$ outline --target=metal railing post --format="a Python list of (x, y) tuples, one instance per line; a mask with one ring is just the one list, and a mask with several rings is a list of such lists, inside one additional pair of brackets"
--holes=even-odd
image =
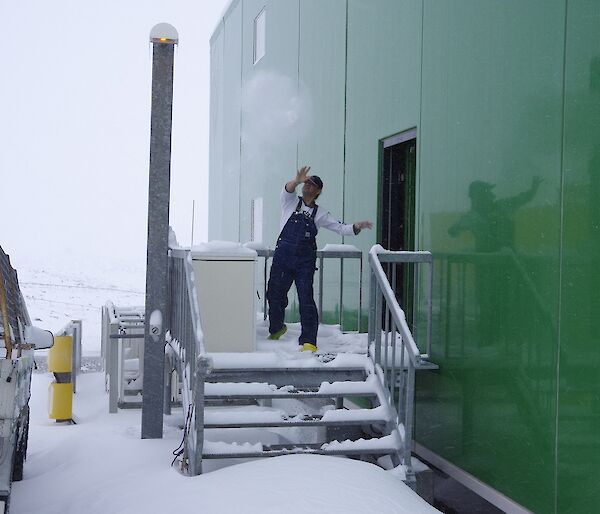
[(343, 331), (343, 293), (344, 273), (343, 275), (344, 267), (344, 260), (343, 256), (340, 260), (340, 284), (339, 307), (339, 320), (340, 330)]
[(368, 329), (368, 342), (369, 346), (374, 341), (375, 337), (375, 320), (376, 286), (376, 280), (375, 275), (372, 270), (369, 275), (369, 306)]
[(323, 294), (324, 286), (323, 282), (324, 278), (324, 273), (323, 269), (324, 259), (322, 252), (319, 252), (319, 301), (318, 310), (319, 322), (322, 323), (323, 321)]
[(415, 369), (411, 362), (408, 365), (406, 395), (406, 399), (404, 427), (405, 432), (404, 463), (403, 461), (406, 471), (407, 482), (414, 481), (414, 474), (412, 470), (411, 456), (412, 450), (412, 436), (414, 412), (413, 404), (414, 400), (415, 374)]
[(111, 323), (109, 326), (109, 333), (108, 346), (110, 349), (108, 353), (109, 389), (109, 413), (116, 413), (118, 410), (118, 392), (119, 388), (118, 365), (118, 350), (113, 346), (118, 345), (118, 339), (109, 337), (118, 334), (118, 326)]
[(360, 333), (362, 324), (362, 304), (363, 282), (363, 261), (362, 254), (360, 260), (359, 277), (358, 308), (358, 313), (357, 332)]
[(204, 438), (204, 408), (205, 404), (204, 397), (204, 389), (205, 379), (210, 370), (210, 365), (209, 360), (205, 357), (200, 357), (197, 361), (197, 366), (195, 374), (194, 399), (195, 442), (194, 447), (194, 454), (191, 458), (193, 465), (192, 475), (197, 475), (202, 473), (202, 457)]
[(428, 315), (427, 338), (427, 359), (431, 358), (432, 352), (432, 322), (433, 300), (433, 258), (432, 256), (429, 266), (429, 281), (428, 288), (429, 292), (428, 305)]
[(375, 361), (377, 364), (381, 364), (381, 342), (382, 322), (381, 318), (382, 314), (382, 306), (383, 296), (380, 290), (378, 284), (376, 289), (375, 306)]
[[(102, 369), (106, 375), (107, 369), (108, 356), (109, 348), (109, 319), (108, 308), (106, 305), (102, 307), (102, 316), (101, 339), (101, 353)], [(105, 382), (105, 389), (107, 385)]]
[(166, 416), (171, 414), (171, 398), (172, 394), (171, 385), (171, 376), (172, 372), (171, 359), (168, 355), (165, 355), (165, 362), (164, 371), (165, 375), (164, 380), (165, 387), (164, 388), (163, 408), (163, 412)]
[(268, 284), (267, 273), (267, 263), (268, 257), (266, 254), (264, 257), (264, 268), (263, 279), (264, 283), (263, 298), (263, 320), (267, 319), (267, 289)]

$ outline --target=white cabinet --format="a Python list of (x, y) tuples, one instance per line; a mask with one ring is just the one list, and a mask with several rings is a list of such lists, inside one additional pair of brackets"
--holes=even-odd
[(244, 247), (236, 243), (207, 243), (194, 248), (191, 252), (205, 348), (209, 352), (251, 352), (255, 350), (256, 307), (255, 268), (257, 256), (255, 251)]

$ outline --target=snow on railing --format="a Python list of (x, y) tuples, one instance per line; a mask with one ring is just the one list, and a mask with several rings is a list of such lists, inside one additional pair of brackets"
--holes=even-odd
[(205, 355), (204, 343), (190, 251), (182, 248), (172, 248), (169, 252), (169, 305), (167, 340), (167, 358), (172, 360), (182, 385), (182, 402), (186, 419), (182, 455), (182, 467), (192, 476), (202, 473), (202, 454), (204, 435), (204, 379), (208, 371), (209, 363)]
[[(432, 256), (430, 252), (394, 252), (386, 250), (379, 245), (374, 245), (369, 252), (369, 258), (371, 282), (370, 292), (369, 329), (369, 351), (387, 393), (387, 402), (392, 407), (397, 397), (397, 424), (403, 437), (403, 462), (408, 480), (414, 479), (411, 464), (412, 436), (414, 413), (415, 370), (426, 360), (429, 359), (431, 339), (431, 310)], [(396, 265), (403, 263), (428, 263), (430, 268), (429, 281), (429, 305), (427, 339), (427, 353), (421, 353), (408, 326), (405, 313), (398, 303), (394, 289), (382, 266), (382, 261), (390, 264), (391, 283), (396, 285)]]

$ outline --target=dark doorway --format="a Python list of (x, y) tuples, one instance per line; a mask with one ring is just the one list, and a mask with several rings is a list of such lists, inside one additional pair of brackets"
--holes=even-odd
[[(414, 250), (414, 243), (416, 180), (416, 129), (414, 129), (387, 139), (382, 142), (380, 189), (379, 226), (378, 241), (385, 249), (396, 251), (403, 250)], [(413, 296), (414, 286), (412, 278), (413, 274), (413, 265), (402, 264), (397, 266), (397, 270), (394, 274), (391, 269), (387, 269), (389, 281), (395, 289), (397, 298), (406, 315), (409, 325), (412, 325)]]

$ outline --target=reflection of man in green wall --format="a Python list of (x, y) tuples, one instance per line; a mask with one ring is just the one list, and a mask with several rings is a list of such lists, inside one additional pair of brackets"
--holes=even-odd
[(516, 335), (511, 332), (511, 308), (519, 305), (519, 299), (523, 294), (519, 284), (523, 282), (517, 256), (514, 251), (515, 237), (515, 218), (517, 210), (533, 199), (542, 181), (539, 177), (533, 177), (530, 189), (512, 197), (497, 199), (493, 192), (494, 185), (487, 182), (476, 180), (469, 185), (468, 193), (472, 208), (449, 228), (448, 233), (454, 238), (465, 232), (471, 232), (474, 238), (475, 252), (469, 259), (473, 266), (475, 284), (472, 298), (475, 302), (477, 317), (475, 328), (479, 345), (487, 345), (503, 339), (505, 343)]
[(466, 231), (470, 231), (475, 239), (475, 251), (480, 252), (495, 252), (504, 247), (514, 248), (514, 219), (516, 211), (521, 207), (533, 199), (542, 181), (539, 177), (534, 177), (530, 189), (520, 194), (515, 196), (497, 200), (492, 190), (496, 186), (487, 182), (476, 180), (469, 185), (469, 196), (471, 203), (471, 210), (450, 227), (448, 232), (451, 236), (455, 237)]

